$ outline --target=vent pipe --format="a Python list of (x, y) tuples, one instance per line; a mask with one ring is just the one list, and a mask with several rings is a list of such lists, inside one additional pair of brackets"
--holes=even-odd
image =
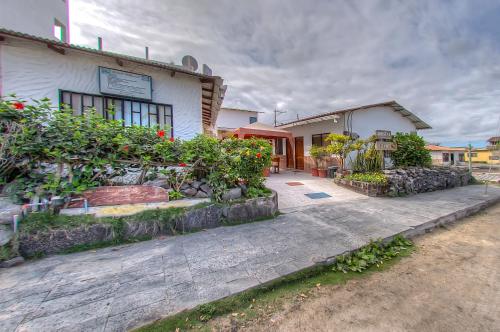
[(145, 48), (145, 57), (148, 61), (149, 59), (149, 48), (147, 45)]
[(100, 51), (104, 50), (103, 49), (102, 37), (98, 37), (98, 50)]

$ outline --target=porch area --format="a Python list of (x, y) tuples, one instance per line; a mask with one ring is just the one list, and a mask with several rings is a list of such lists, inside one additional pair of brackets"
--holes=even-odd
[(349, 201), (351, 205), (353, 200), (366, 200), (368, 197), (336, 185), (332, 180), (334, 179), (314, 177), (308, 172), (293, 170), (283, 170), (278, 174), (272, 174), (266, 179), (265, 186), (278, 192), (278, 203), (280, 211), (286, 213), (288, 212), (299, 211), (305, 208), (315, 205), (343, 203)]

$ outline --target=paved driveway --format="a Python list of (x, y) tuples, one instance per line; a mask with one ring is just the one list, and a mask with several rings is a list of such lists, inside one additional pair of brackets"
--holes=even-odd
[(500, 199), (500, 187), (490, 187), (488, 195), (484, 194), (484, 186), (476, 185), (402, 198), (371, 198), (305, 207), (301, 210), (281, 215), (273, 220), (228, 227), (221, 227), (202, 232), (75, 254), (54, 256), (35, 261), (13, 268), (0, 271), (0, 331), (122, 331), (188, 308), (233, 294), (308, 267), (364, 245), (371, 239), (384, 238), (403, 232), (410, 232), (424, 224), (454, 219)]
[[(326, 178), (313, 177), (309, 173), (297, 171), (285, 171), (278, 174), (272, 174), (266, 180), (266, 186), (274, 190), (278, 193), (279, 207), (281, 212), (289, 212), (304, 208), (313, 205), (337, 203), (362, 199), (369, 199), (366, 196), (341, 187), (336, 185), (332, 179)], [(316, 193), (325, 193), (331, 197), (313, 199), (305, 195)]]

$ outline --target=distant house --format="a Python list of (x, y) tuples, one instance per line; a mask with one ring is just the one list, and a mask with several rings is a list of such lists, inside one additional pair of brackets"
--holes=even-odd
[(426, 149), (430, 151), (431, 156), (433, 165), (444, 166), (453, 166), (465, 164), (466, 159), (465, 158), (467, 148), (455, 147), (450, 147), (435, 145), (427, 145)]
[(488, 145), (492, 146), (496, 146), (500, 144), (500, 136), (495, 136), (493, 137), (492, 137), (487, 140), (488, 144)]
[(221, 108), (218, 116), (216, 125), (217, 131), (217, 136), (220, 138), (226, 137), (232, 135), (233, 131), (238, 128), (246, 126), (246, 125), (258, 122), (258, 114), (262, 112), (250, 110), (234, 108)]
[[(295, 150), (295, 168), (309, 170), (313, 165), (313, 161), (309, 154), (309, 150), (312, 145), (324, 146), (328, 143), (324, 140), (330, 133), (334, 133), (350, 135), (354, 137), (367, 138), (374, 134), (378, 130), (390, 131), (393, 134), (397, 132), (409, 133), (424, 129), (432, 128), (417, 116), (395, 101), (385, 102), (330, 112), (304, 118), (279, 125), (279, 128), (288, 130), (293, 134)], [(289, 162), (288, 167), (293, 167), (293, 163)]]
[[(189, 139), (200, 133), (215, 135), (215, 125), (225, 91), (222, 78), (211, 75), (210, 71), (201, 73), (190, 67), (179, 66), (149, 59), (147, 55), (143, 58), (134, 57), (65, 43), (51, 38), (44, 38), (0, 28), (0, 95), (4, 96), (13, 93), (24, 99), (41, 99), (47, 97), (51, 99), (54, 107), (60, 107), (61, 102), (72, 107), (76, 115), (82, 114), (86, 109), (93, 107), (103, 116), (108, 119), (123, 120), (123, 125), (158, 126), (169, 129), (169, 134), (179, 138)], [(107, 111), (113, 106), (114, 112)]]

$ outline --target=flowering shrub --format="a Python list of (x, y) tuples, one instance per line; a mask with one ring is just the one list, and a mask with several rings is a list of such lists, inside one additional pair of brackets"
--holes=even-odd
[(82, 116), (74, 116), (72, 110), (68, 107), (52, 110), (48, 99), (36, 101), (29, 105), (13, 96), (0, 99), (0, 173), (4, 183), (15, 179), (19, 199), (29, 199), (34, 196), (47, 197), (54, 195), (68, 196), (96, 186), (107, 184), (110, 178), (122, 173), (127, 165), (139, 165), (143, 169), (138, 183), (143, 182), (149, 169), (168, 166), (182, 167), (182, 171), (174, 186), (177, 191), (184, 180), (191, 177), (207, 176), (214, 189), (215, 199), (220, 198), (224, 190), (244, 182), (249, 187), (261, 188), (263, 183), (262, 170), (270, 165), (271, 153), (271, 146), (267, 141), (258, 139), (242, 140), (231, 139), (222, 141), (203, 135), (184, 141), (167, 136), (167, 131), (163, 129), (133, 126), (125, 127), (121, 121), (106, 120), (91, 109)]

